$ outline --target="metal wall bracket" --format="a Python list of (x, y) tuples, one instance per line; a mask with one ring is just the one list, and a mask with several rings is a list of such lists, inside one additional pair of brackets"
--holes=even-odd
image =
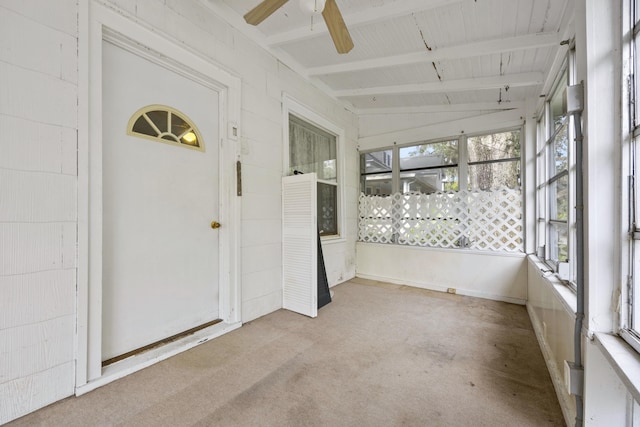
[(578, 396), (582, 396), (584, 377), (584, 372), (583, 368), (575, 365), (575, 363), (571, 362), (565, 360), (565, 383), (567, 390), (570, 394)]
[(566, 90), (566, 106), (567, 114), (573, 114), (582, 112), (584, 107), (584, 91), (583, 84), (579, 83), (574, 85), (568, 86)]
[(236, 174), (237, 192), (237, 196), (242, 196), (242, 182), (241, 165), (241, 161), (238, 160), (236, 163)]

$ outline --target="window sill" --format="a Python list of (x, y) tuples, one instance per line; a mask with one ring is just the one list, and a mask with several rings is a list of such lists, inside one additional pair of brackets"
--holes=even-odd
[(575, 291), (573, 290), (566, 284), (538, 257), (534, 255), (529, 255), (528, 257), (531, 264), (537, 269), (540, 274), (549, 284), (558, 298), (564, 305), (566, 310), (574, 315), (575, 315), (577, 308), (577, 299)]
[(339, 236), (329, 236), (325, 237), (321, 236), (321, 242), (323, 245), (326, 244), (332, 244), (345, 243), (347, 239), (345, 237)]
[(637, 352), (627, 343), (623, 339), (616, 335), (598, 332), (594, 334), (594, 339), (596, 344), (601, 350), (622, 382), (624, 383), (630, 393), (637, 402), (640, 402), (640, 354)]

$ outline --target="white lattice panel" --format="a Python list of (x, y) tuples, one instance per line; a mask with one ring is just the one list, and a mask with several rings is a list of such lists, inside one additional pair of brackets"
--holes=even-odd
[(508, 189), (501, 189), (488, 192), (474, 192), (469, 194), (471, 241), (470, 247), (476, 249), (514, 252), (523, 250), (522, 199), (520, 190)]
[(522, 198), (520, 190), (504, 188), (492, 191), (474, 191), (444, 192), (428, 194), (415, 193), (403, 194), (397, 193), (390, 196), (367, 196), (361, 193), (359, 203), (359, 240), (365, 242), (387, 243), (446, 248), (470, 248), (480, 250), (507, 251), (523, 251)]
[(392, 210), (392, 201), (391, 197), (374, 196), (366, 196), (361, 193), (359, 201), (359, 240), (362, 241), (378, 243), (392, 243), (393, 232), (391, 212)]

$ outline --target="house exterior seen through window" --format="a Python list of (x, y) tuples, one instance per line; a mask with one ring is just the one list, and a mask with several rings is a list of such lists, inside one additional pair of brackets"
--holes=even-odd
[(453, 140), (423, 144), (399, 148), (399, 168), (400, 192), (405, 193), (412, 192), (431, 193), (439, 191), (458, 191), (458, 139)]
[(360, 158), (361, 166), (361, 188), (364, 193), (368, 195), (388, 195), (392, 193), (392, 179), (393, 149), (379, 151), (362, 154)]

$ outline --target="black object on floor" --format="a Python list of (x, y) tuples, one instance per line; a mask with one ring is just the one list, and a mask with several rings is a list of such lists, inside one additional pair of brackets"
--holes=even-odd
[(323, 256), (320, 233), (318, 230), (318, 236), (317, 243), (318, 247), (317, 252), (318, 261), (317, 270), (317, 287), (318, 309), (331, 302), (331, 297), (329, 289), (325, 266)]

